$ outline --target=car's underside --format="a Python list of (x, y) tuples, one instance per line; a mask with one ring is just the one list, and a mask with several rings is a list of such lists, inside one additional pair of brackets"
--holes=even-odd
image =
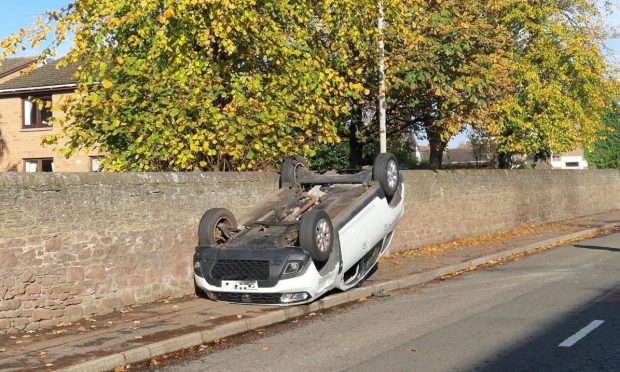
[[(341, 231), (358, 219), (358, 215), (379, 200), (390, 198), (389, 204), (402, 206), (402, 192), (396, 192), (402, 182), (397, 178), (397, 184), (391, 195), (387, 196), (372, 169), (353, 171), (311, 172), (300, 159), (291, 159), (282, 172), (282, 188), (266, 203), (248, 216), (243, 225), (239, 225), (229, 211), (222, 209), (213, 209), (206, 212), (201, 221), (199, 232), (199, 242), (194, 259), (194, 269), (198, 286), (212, 298), (232, 302), (284, 304), (308, 301), (333, 284), (321, 279), (340, 274), (349, 269), (345, 262), (351, 262), (350, 256), (354, 256), (357, 263), (364, 259), (374, 265), (383, 247), (375, 247), (377, 238), (371, 241), (372, 247), (346, 248), (352, 252), (342, 252)], [(306, 286), (326, 287), (303, 290), (304, 283), (299, 280), (305, 276), (312, 277)], [(291, 302), (283, 300), (283, 290), (290, 291)], [(390, 222), (390, 228), (381, 238), (394, 229)], [(365, 273), (371, 269), (364, 266)]]

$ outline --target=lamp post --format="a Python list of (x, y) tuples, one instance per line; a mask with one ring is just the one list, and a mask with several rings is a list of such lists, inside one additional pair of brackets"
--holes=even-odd
[(386, 125), (386, 98), (385, 75), (384, 45), (383, 22), (384, 13), (383, 6), (383, 1), (378, 1), (378, 38), (379, 60), (379, 95), (378, 100), (380, 143), (380, 153), (387, 153)]

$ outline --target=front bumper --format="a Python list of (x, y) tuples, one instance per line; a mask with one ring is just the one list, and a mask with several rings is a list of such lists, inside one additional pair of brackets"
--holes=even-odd
[[(263, 288), (259, 287), (255, 289), (236, 289), (226, 284), (236, 282), (232, 281), (225, 282), (218, 286), (211, 285), (202, 276), (194, 275), (196, 285), (206, 293), (211, 299), (222, 301), (236, 303), (258, 304), (279, 305), (293, 305), (311, 302), (313, 300), (321, 294), (321, 285), (322, 279), (312, 262), (303, 275), (293, 278), (279, 280), (274, 287)], [(307, 297), (298, 301), (290, 302), (281, 302), (282, 295), (289, 294), (296, 294), (299, 293), (306, 293)]]
[[(197, 247), (194, 257), (194, 274), (196, 285), (206, 293), (211, 299), (236, 303), (266, 304), (275, 305), (290, 305), (310, 302), (318, 295), (323, 279), (318, 272), (309, 255), (303, 250), (294, 248), (282, 249), (232, 249), (209, 247)], [(285, 274), (285, 270), (289, 262), (300, 262), (303, 266), (298, 272), (291, 274)]]

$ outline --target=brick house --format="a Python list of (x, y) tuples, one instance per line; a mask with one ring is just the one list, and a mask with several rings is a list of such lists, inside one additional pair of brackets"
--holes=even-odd
[(62, 114), (42, 105), (35, 104), (35, 99), (55, 107), (63, 96), (74, 91), (76, 86), (74, 77), (75, 67), (57, 68), (57, 60), (36, 68), (30, 74), (24, 75), (18, 73), (35, 60), (25, 58), (20, 62), (10, 59), (2, 62), (8, 78), (0, 83), (0, 171), (51, 172), (84, 172), (97, 171), (101, 157), (96, 151), (86, 155), (83, 151), (68, 159), (56, 152), (52, 146), (41, 146), (42, 138), (48, 135), (57, 133), (59, 129), (52, 126), (48, 120), (53, 116)]

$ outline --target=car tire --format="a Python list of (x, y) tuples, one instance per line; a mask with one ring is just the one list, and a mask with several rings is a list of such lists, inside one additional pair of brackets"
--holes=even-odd
[(395, 156), (390, 153), (385, 153), (377, 156), (375, 160), (372, 172), (373, 172), (373, 180), (378, 181), (387, 197), (392, 198), (395, 194), (398, 188), (400, 180), (400, 175), (398, 167), (398, 162)]
[(231, 232), (237, 229), (237, 223), (233, 214), (228, 209), (220, 208), (214, 208), (206, 211), (203, 215), (200, 221), (198, 230), (199, 246), (218, 246), (226, 243), (232, 237)]
[(280, 188), (288, 188), (293, 186), (297, 184), (297, 170), (301, 167), (307, 167), (307, 163), (305, 159), (301, 156), (293, 156), (295, 157), (288, 158), (284, 161), (281, 173), (280, 182)]
[(332, 223), (328, 214), (323, 210), (314, 209), (302, 216), (300, 224), (299, 239), (300, 247), (308, 252), (314, 261), (319, 262), (326, 262), (330, 257), (333, 247), (335, 238)]

